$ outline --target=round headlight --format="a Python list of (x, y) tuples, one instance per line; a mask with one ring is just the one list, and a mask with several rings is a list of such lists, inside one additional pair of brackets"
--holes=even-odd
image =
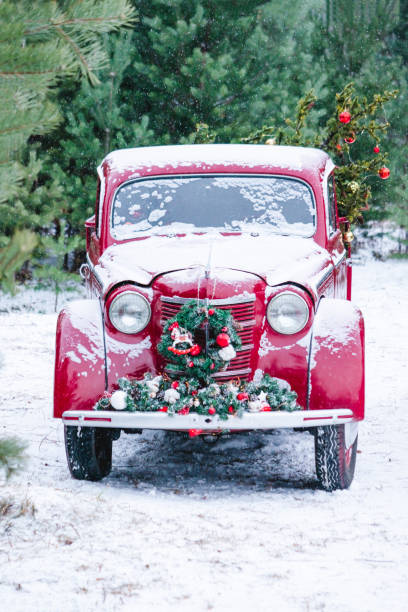
[(109, 309), (109, 317), (112, 324), (117, 330), (127, 334), (135, 334), (144, 329), (150, 320), (151, 312), (149, 302), (141, 295), (132, 291), (125, 291), (114, 298)]
[(308, 305), (304, 299), (296, 293), (289, 292), (285, 292), (279, 294), (270, 301), (267, 308), (267, 318), (269, 323), (274, 330), (283, 334), (294, 334), (302, 330), (308, 322), (309, 316), (309, 309)]

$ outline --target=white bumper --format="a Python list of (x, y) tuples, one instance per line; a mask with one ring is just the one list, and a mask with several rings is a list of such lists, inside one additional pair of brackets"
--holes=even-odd
[(243, 417), (231, 416), (226, 420), (222, 420), (217, 416), (200, 415), (193, 413), (186, 415), (170, 415), (158, 412), (80, 411), (65, 411), (62, 416), (64, 425), (128, 429), (157, 429), (183, 431), (194, 429), (213, 432), (248, 430), (266, 430), (278, 428), (305, 428), (326, 425), (332, 425), (351, 422), (354, 420), (352, 411), (347, 409), (332, 410), (281, 412), (244, 413)]

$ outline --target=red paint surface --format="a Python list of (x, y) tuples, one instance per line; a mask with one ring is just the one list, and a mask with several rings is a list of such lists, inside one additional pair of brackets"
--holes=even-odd
[(323, 299), (320, 304), (315, 317), (314, 331), (311, 354), (311, 365), (309, 389), (309, 410), (344, 408), (351, 409), (355, 418), (364, 419), (364, 325), (361, 312), (349, 302), (341, 300)]
[[(131, 153), (127, 164), (114, 164), (115, 154), (111, 154), (101, 165), (101, 174), (106, 184), (99, 234), (93, 218), (87, 222), (87, 249), (91, 264), (98, 265), (102, 256), (104, 266), (98, 266), (101, 281), (92, 269), (88, 284), (90, 296), (102, 298), (103, 316), (97, 299), (74, 302), (60, 314), (57, 331), (54, 416), (60, 417), (65, 410), (92, 409), (105, 390), (105, 375), (109, 392), (116, 388), (118, 377), (141, 378), (145, 372), (160, 373), (166, 365), (156, 348), (161, 336), (163, 322), (178, 311), (161, 300), (161, 296), (189, 298), (229, 299), (245, 293), (256, 296), (252, 304), (231, 309), (238, 322), (252, 325), (241, 329), (242, 343), (251, 347), (232, 361), (229, 368), (248, 368), (250, 380), (257, 370), (286, 380), (297, 393), (299, 406), (312, 409), (351, 408), (358, 419), (364, 415), (364, 369), (363, 346), (364, 332), (361, 314), (345, 298), (350, 291), (351, 275), (346, 267), (341, 232), (327, 236), (323, 178), (328, 157), (323, 153), (309, 156), (305, 151), (303, 169), (291, 170), (277, 165), (246, 165), (219, 163), (206, 159), (202, 163), (137, 166), (137, 176), (219, 173), (270, 174), (297, 177), (307, 182), (313, 190), (316, 202), (317, 224), (315, 236), (305, 241), (310, 245), (302, 258), (297, 256), (295, 247), (273, 268), (284, 244), (293, 244), (283, 237), (253, 238), (241, 235), (219, 235), (219, 248), (214, 247), (215, 264), (210, 278), (204, 278), (202, 266), (189, 267), (191, 254), (201, 248), (203, 263), (207, 261), (208, 242), (205, 235), (193, 241), (186, 235), (173, 238), (163, 237), (163, 255), (156, 269), (154, 262), (149, 266), (149, 244), (158, 244), (145, 236), (131, 241), (132, 256), (124, 253), (120, 243), (115, 246), (109, 227), (112, 197), (121, 183), (135, 176)], [(309, 304), (310, 317), (305, 329), (291, 337), (276, 333), (266, 321), (266, 305), (275, 294), (286, 290), (298, 292)], [(149, 300), (152, 316), (148, 326), (134, 337), (114, 330), (109, 320), (109, 304), (116, 295), (126, 289), (137, 290)], [(343, 313), (350, 327), (350, 342), (338, 337), (338, 302), (348, 306)], [(239, 262), (228, 260), (228, 252), (239, 241), (242, 253)], [(181, 255), (177, 268), (166, 267), (167, 257), (173, 256), (177, 247)], [(252, 250), (251, 265), (245, 266), (245, 260)], [(138, 277), (145, 279), (145, 286), (135, 284)], [(106, 261), (102, 255), (109, 248), (109, 257)], [(104, 337), (106, 345), (107, 361), (104, 356)], [(310, 354), (313, 366), (309, 374)], [(140, 263), (144, 256), (145, 266)]]

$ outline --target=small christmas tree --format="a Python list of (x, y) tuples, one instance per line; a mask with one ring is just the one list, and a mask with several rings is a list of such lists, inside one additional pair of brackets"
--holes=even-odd
[[(397, 91), (385, 91), (381, 94), (376, 94), (370, 99), (356, 95), (353, 83), (348, 83), (341, 92), (336, 94), (336, 103), (334, 111), (322, 127), (315, 122), (309, 125), (311, 111), (316, 109), (317, 99), (312, 90), (299, 100), (294, 119), (286, 118), (283, 126), (278, 127), (272, 123), (263, 126), (240, 140), (244, 143), (275, 145), (289, 145), (320, 148), (332, 156), (336, 164), (336, 186), (339, 216), (345, 218), (351, 223), (362, 216), (362, 211), (369, 209), (369, 202), (372, 194), (369, 181), (373, 179), (387, 179), (391, 173), (387, 166), (389, 156), (381, 150), (381, 136), (385, 134), (389, 126), (384, 113), (382, 118), (378, 116), (384, 109), (383, 104), (397, 96)], [(196, 127), (195, 143), (208, 143), (217, 141), (217, 135), (208, 124), (198, 123)]]
[(368, 209), (371, 193), (370, 181), (374, 178), (387, 179), (390, 173), (387, 165), (387, 155), (381, 151), (381, 136), (385, 134), (389, 125), (384, 117), (378, 117), (385, 103), (397, 95), (397, 91), (387, 91), (373, 96), (372, 100), (356, 95), (353, 83), (349, 83), (340, 93), (336, 94), (336, 105), (333, 113), (322, 127), (309, 127), (307, 121), (317, 101), (313, 91), (308, 92), (298, 103), (295, 120), (285, 118), (285, 126), (266, 125), (242, 140), (248, 143), (259, 143), (316, 147), (327, 151), (333, 158), (336, 164), (336, 187), (339, 213), (340, 217), (345, 217), (351, 222), (355, 221), (363, 211)]

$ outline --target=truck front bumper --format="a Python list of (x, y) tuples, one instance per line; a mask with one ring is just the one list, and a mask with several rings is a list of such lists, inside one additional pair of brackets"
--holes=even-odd
[(222, 420), (217, 416), (201, 415), (194, 413), (183, 415), (171, 415), (160, 412), (133, 412), (84, 410), (72, 411), (65, 411), (62, 416), (63, 425), (126, 429), (157, 429), (179, 431), (187, 431), (194, 429), (210, 432), (260, 430), (266, 430), (278, 428), (307, 428), (325, 425), (332, 425), (348, 423), (356, 421), (351, 410), (346, 409), (312, 411), (302, 410), (290, 412), (265, 412), (251, 413), (247, 412), (241, 417), (235, 415), (229, 416), (227, 420)]

